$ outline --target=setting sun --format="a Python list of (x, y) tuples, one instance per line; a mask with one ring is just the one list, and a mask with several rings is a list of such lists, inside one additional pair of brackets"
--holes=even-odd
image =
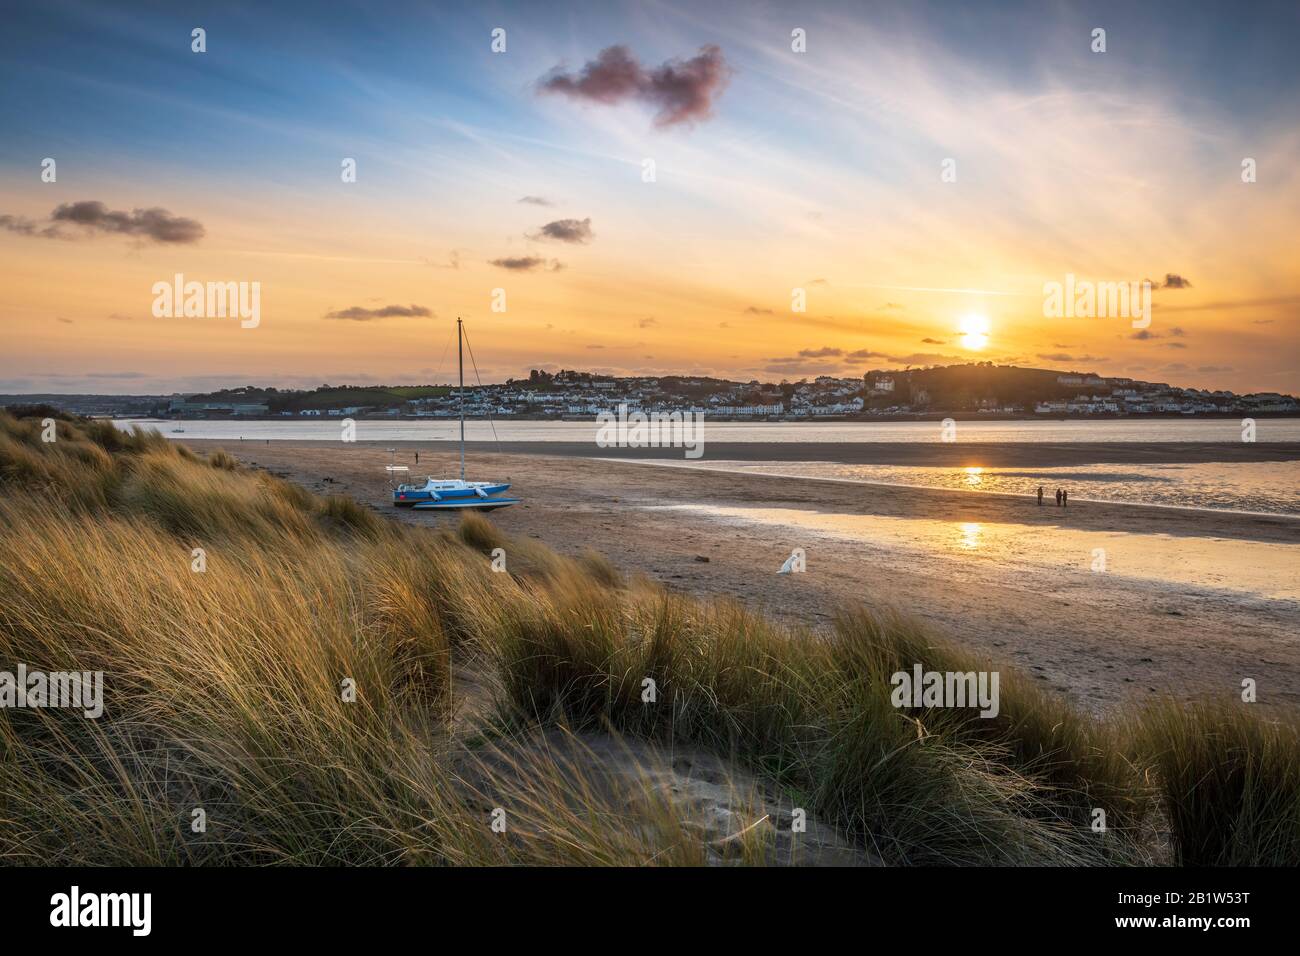
[(960, 322), (959, 329), (962, 334), (961, 343), (962, 347), (972, 350), (980, 350), (987, 344), (989, 339), (990, 323), (986, 316), (975, 314), (970, 314), (963, 317)]

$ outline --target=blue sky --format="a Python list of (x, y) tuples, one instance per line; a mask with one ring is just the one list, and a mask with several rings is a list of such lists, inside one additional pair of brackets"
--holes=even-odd
[[(32, 353), (0, 367), (0, 385), (127, 374), (160, 389), (225, 375), (288, 382), (325, 377), (419, 378), (424, 368), (402, 361), (426, 330), (406, 324), (341, 330), (321, 317), (369, 299), (424, 303), (438, 316), (482, 314), (488, 293), (508, 280), (522, 307), (500, 319), (495, 375), (560, 364), (634, 371), (695, 370), (746, 377), (859, 371), (828, 351), (946, 362), (971, 357), (936, 347), (965, 313), (981, 311), (997, 329), (985, 358), (1043, 365), (1052, 354), (1116, 373), (1191, 377), (1212, 385), (1295, 385), (1276, 357), (1295, 353), (1296, 269), (1286, 246), (1300, 211), (1294, 160), (1300, 117), (1300, 5), (1293, 3), (559, 3), (223, 4), (55, 2), (15, 6), (0, 37), (0, 214), (40, 223), (57, 203), (96, 200), (115, 210), (158, 207), (204, 222), (206, 236), (191, 248), (122, 243), (99, 234), (60, 244), (0, 232), (9, 263), (28, 279), (0, 299), (11, 320), (34, 333)], [(148, 278), (187, 267), (273, 283), (280, 309), (266, 331), (251, 341), (165, 330), (173, 354), (193, 334), (192, 357), (179, 364), (150, 349), (158, 331), (105, 320), (139, 313)], [(1191, 277), (1185, 294), (1166, 297), (1199, 360), (1127, 340), (1114, 329), (1045, 327), (1036, 289), (1067, 272), (1124, 279), (1174, 273)], [(603, 102), (539, 91), (538, 83), (556, 68), (574, 76), (606, 48), (623, 45), (646, 70), (694, 57), (715, 44), (728, 69), (705, 117), (661, 128), (646, 101)], [(534, 239), (547, 219), (592, 219), (593, 242), (557, 247)], [(819, 292), (801, 327), (778, 321), (794, 287), (816, 281)], [(507, 277), (492, 263), (528, 256), (556, 266)], [(1241, 193), (1237, 169), (1247, 155), (1264, 170), (1252, 193)], [(952, 156), (961, 174), (955, 189), (937, 185), (937, 163)], [(58, 157), (59, 183), (45, 185), (34, 175), (42, 156)], [(359, 182), (340, 188), (340, 158), (358, 159)], [(660, 170), (653, 190), (638, 180), (645, 157)], [(190, 52), (192, 27), (207, 29), (207, 53)], [(1089, 50), (1093, 26), (1107, 30), (1105, 55)], [(807, 29), (807, 53), (789, 50), (793, 27)], [(508, 31), (504, 56), (489, 49), (492, 28)], [(518, 204), (528, 194), (548, 199), (545, 209)]]

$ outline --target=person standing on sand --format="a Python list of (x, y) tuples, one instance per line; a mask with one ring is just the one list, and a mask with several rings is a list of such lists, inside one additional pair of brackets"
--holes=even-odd
[(1060, 508), (1062, 501), (1062, 491), (1058, 488), (1055, 492), (1055, 496), (1056, 506)]
[(1068, 507), (1068, 491), (1062, 488), (1061, 495), (1061, 502), (1063, 507)]
[(1043, 487), (1039, 486), (1037, 489), (1037, 504), (1041, 507), (1043, 503), (1044, 491)]
[(418, 452), (417, 450), (415, 453), (415, 462), (418, 466), (419, 461), (419, 457)]

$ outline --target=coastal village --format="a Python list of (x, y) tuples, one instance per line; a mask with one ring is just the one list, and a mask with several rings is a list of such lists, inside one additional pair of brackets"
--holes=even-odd
[[(698, 412), (717, 419), (782, 421), (909, 417), (956, 414), (986, 417), (1093, 417), (1100, 416), (1297, 414), (1300, 404), (1295, 397), (1270, 391), (1241, 395), (1228, 391), (1178, 387), (1167, 383), (984, 364), (901, 371), (871, 371), (860, 377), (820, 376), (810, 381), (766, 383), (755, 380), (744, 383), (704, 377), (615, 377), (576, 371), (532, 371), (528, 379), (465, 387), (465, 414), (520, 419), (587, 419), (621, 405), (648, 412)], [(206, 396), (176, 397), (154, 411), (172, 417), (312, 418), (316, 417), (447, 418), (458, 416), (460, 397), (454, 388), (439, 386), (389, 388), (324, 386), (314, 391), (238, 389)]]

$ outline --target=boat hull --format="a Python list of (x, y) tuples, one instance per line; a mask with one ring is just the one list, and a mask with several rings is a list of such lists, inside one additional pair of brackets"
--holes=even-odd
[[(440, 487), (436, 484), (432, 487), (410, 488), (400, 488), (393, 492), (393, 504), (397, 507), (413, 507), (425, 503), (437, 503), (443, 501), (484, 500), (484, 495), (489, 496), (498, 495), (509, 489), (510, 483), (481, 483), (467, 484), (462, 487)], [(481, 496), (478, 489), (483, 490)]]
[(519, 502), (517, 498), (474, 498), (434, 501), (423, 501), (412, 505), (412, 510), (431, 510), (446, 511), (469, 510), (489, 511), (509, 506)]

